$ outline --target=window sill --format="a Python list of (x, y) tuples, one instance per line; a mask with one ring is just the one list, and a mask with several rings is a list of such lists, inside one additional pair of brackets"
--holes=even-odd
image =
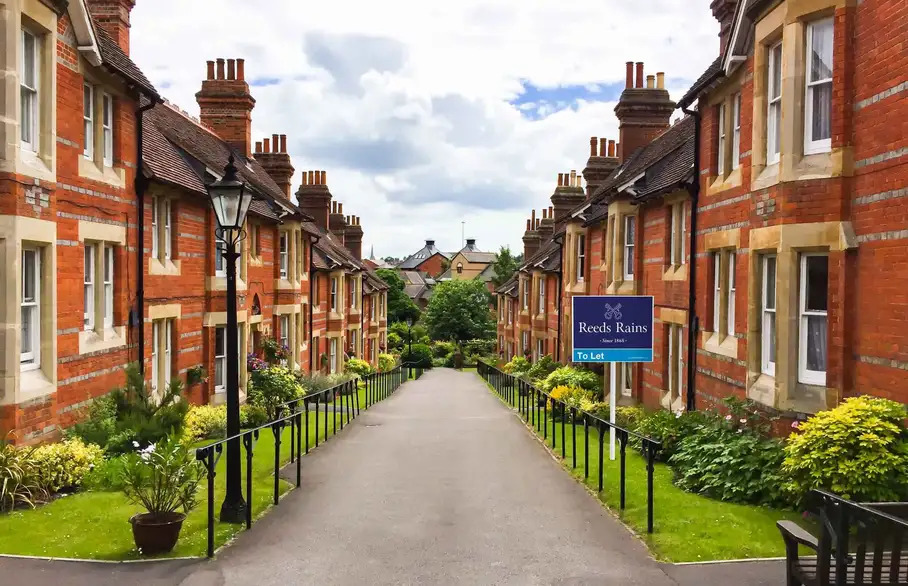
[[(206, 277), (206, 291), (227, 291), (227, 278), (219, 276)], [(245, 291), (247, 288), (245, 281), (238, 276), (236, 285), (237, 291)]]
[(162, 260), (155, 258), (149, 258), (148, 265), (148, 274), (158, 276), (181, 276), (181, 260)]
[(20, 391), (17, 399), (19, 403), (23, 403), (35, 399), (43, 398), (56, 392), (56, 384), (48, 379), (41, 368), (33, 368), (33, 369), (22, 371), (20, 377)]
[(666, 268), (662, 276), (662, 281), (686, 281), (688, 278), (688, 263), (678, 265), (672, 265)]
[(766, 406), (774, 409), (778, 409), (777, 402), (778, 395), (775, 377), (761, 372), (756, 379), (747, 390), (747, 398)]
[(105, 351), (121, 347), (126, 345), (125, 327), (121, 326), (116, 326), (99, 331), (91, 330), (84, 330), (79, 332), (79, 354), (83, 355), (95, 352)]
[(14, 172), (37, 179), (52, 182), (56, 182), (55, 173), (39, 153), (21, 148), (20, 145), (19, 152), (19, 158)]
[(703, 349), (711, 353), (735, 359), (737, 359), (738, 339), (732, 335), (726, 335), (720, 342), (720, 334), (713, 332), (703, 332)]
[(285, 278), (279, 278), (276, 282), (275, 288), (278, 290), (288, 290), (295, 291), (300, 289), (300, 282), (293, 282)]
[(722, 192), (742, 185), (742, 168), (740, 166), (730, 171), (727, 176), (721, 177), (717, 176), (709, 186), (707, 190), (707, 195), (714, 195)]
[(753, 180), (751, 186), (751, 190), (756, 190), (770, 187), (779, 183), (780, 179), (779, 174), (779, 162), (765, 166)]
[[(226, 404), (226, 388), (215, 388), (210, 400), (210, 405), (217, 406)], [(242, 405), (246, 400), (246, 394), (245, 389), (241, 386), (239, 389), (239, 401)]]
[(674, 412), (685, 408), (685, 403), (683, 397), (679, 396), (672, 400), (671, 397), (671, 392), (665, 389), (661, 390), (662, 396), (660, 402), (663, 408), (667, 409)]
[(104, 183), (120, 189), (125, 189), (125, 174), (124, 169), (105, 166), (99, 167), (95, 161), (87, 159), (80, 155), (78, 159), (78, 173), (80, 177), (94, 181)]
[(606, 294), (609, 295), (634, 294), (635, 290), (635, 281), (631, 279), (632, 280), (625, 280), (613, 282), (606, 288)]
[(830, 178), (836, 176), (842, 175), (841, 163), (838, 169), (835, 168), (831, 149), (830, 151), (806, 154), (800, 158), (792, 170), (793, 175), (792, 180), (805, 180)]

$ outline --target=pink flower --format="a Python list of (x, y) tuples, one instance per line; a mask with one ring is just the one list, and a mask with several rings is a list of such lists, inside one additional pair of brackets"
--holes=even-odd
[(791, 425), (792, 428), (797, 430), (798, 428), (799, 430), (800, 425), (798, 421), (793, 421)]
[(730, 421), (732, 420), (732, 416), (729, 414), (730, 415), (726, 415), (725, 418), (726, 421)]

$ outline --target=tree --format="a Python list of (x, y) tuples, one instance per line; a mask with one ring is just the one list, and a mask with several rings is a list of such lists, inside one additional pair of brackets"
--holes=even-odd
[(489, 308), (491, 299), (485, 284), (480, 279), (446, 281), (438, 284), (428, 305), (423, 321), (428, 329), (430, 337), (434, 340), (449, 340), (462, 344), (465, 340), (493, 337), (495, 325), (492, 312)]
[(515, 258), (508, 247), (502, 246), (493, 265), (493, 269), (495, 274), (491, 280), (495, 288), (501, 286), (511, 278), (517, 270), (518, 266)]
[(390, 269), (378, 269), (376, 272), (381, 279), (389, 286), (388, 297), (388, 319), (389, 323), (400, 322), (405, 322), (408, 318), (412, 318), (414, 322), (418, 320), (420, 316), (419, 308), (416, 305), (406, 294), (404, 290), (404, 283), (396, 270)]
[(442, 258), (441, 263), (441, 269), (439, 273), (439, 275), (435, 275), (433, 276), (437, 277), (445, 273), (450, 267), (450, 260), (446, 258)]

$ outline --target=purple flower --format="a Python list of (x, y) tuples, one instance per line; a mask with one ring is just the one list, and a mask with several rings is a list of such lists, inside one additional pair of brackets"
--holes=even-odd
[(798, 429), (800, 428), (800, 425), (798, 421), (793, 421), (791, 425), (792, 428), (797, 430)]

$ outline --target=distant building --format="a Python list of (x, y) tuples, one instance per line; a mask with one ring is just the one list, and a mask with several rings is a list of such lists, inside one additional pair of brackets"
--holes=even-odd
[(426, 273), (415, 271), (401, 271), (400, 275), (404, 282), (404, 290), (408, 297), (416, 303), (420, 310), (425, 310), (431, 297), (437, 281)]
[(426, 273), (432, 277), (437, 277), (445, 271), (445, 265), (451, 258), (452, 254), (443, 252), (436, 248), (434, 240), (425, 240), (425, 246), (402, 261), (397, 267), (400, 271), (420, 271)]

